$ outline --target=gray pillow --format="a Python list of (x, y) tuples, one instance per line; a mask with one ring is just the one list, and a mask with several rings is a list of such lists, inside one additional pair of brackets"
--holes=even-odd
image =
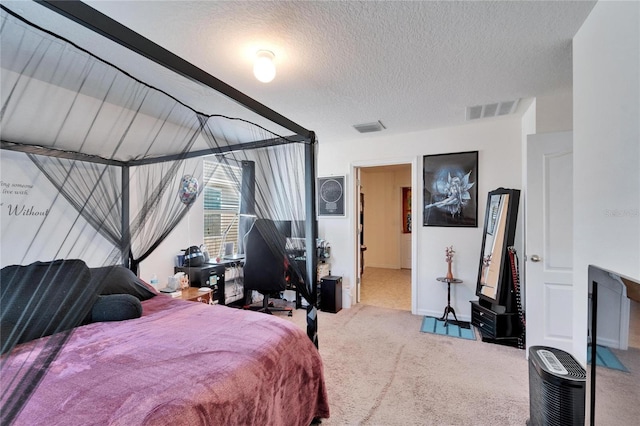
[(87, 319), (87, 322), (96, 322), (119, 321), (139, 318), (142, 314), (142, 306), (139, 299), (129, 294), (113, 294), (111, 295), (101, 295), (94, 304), (90, 315)]

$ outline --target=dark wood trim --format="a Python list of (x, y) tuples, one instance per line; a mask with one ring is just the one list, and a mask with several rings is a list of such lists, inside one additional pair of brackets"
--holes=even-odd
[(129, 269), (129, 257), (131, 246), (130, 219), (130, 170), (129, 166), (123, 166), (121, 169), (121, 176), (122, 180), (121, 184), (122, 188), (121, 201), (122, 205), (121, 224), (122, 229), (121, 232), (121, 248), (123, 265)]
[[(311, 310), (316, 309), (317, 303), (317, 270), (318, 260), (316, 252), (316, 241), (318, 236), (317, 221), (317, 210), (315, 201), (316, 187), (316, 151), (317, 147), (315, 135), (312, 131), (310, 137), (310, 144), (305, 146), (305, 209), (306, 213), (305, 232), (306, 239), (305, 243), (306, 267), (306, 284), (311, 300), (309, 300)], [(318, 348), (317, 329), (317, 319), (313, 314), (311, 319), (308, 314), (307, 323), (307, 335)]]
[(127, 164), (121, 161), (104, 158), (99, 156), (80, 153), (72, 151), (67, 151), (35, 145), (12, 142), (2, 140), (0, 147), (1, 149), (38, 155), (75, 160), (94, 163), (116, 166), (124, 166)]
[(598, 298), (598, 283), (594, 280), (592, 283), (592, 291), (590, 295), (591, 299), (591, 346), (590, 350), (591, 360), (590, 383), (590, 426), (595, 426), (596, 393), (596, 381), (597, 377), (596, 374), (597, 364), (596, 360), (597, 354), (597, 320)]
[(291, 143), (309, 143), (307, 139), (298, 135), (296, 135), (286, 138), (276, 138), (244, 143), (235, 144), (231, 145), (214, 148), (209, 148), (201, 150), (181, 153), (165, 156), (135, 160), (130, 161), (126, 164), (133, 166), (152, 164), (163, 162), (181, 160), (205, 156), (245, 150), (261, 148)]

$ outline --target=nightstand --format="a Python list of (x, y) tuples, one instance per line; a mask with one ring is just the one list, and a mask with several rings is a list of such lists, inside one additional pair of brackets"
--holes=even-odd
[(211, 303), (212, 290), (208, 289), (204, 291), (200, 291), (200, 289), (195, 287), (189, 287), (186, 289), (182, 290), (182, 293), (180, 297), (183, 300), (198, 302), (209, 304)]
[(448, 317), (449, 313), (453, 314), (456, 323), (458, 322), (456, 314), (453, 308), (450, 303), (450, 292), (451, 284), (458, 284), (464, 282), (460, 279), (443, 277), (438, 277), (437, 280), (438, 281), (447, 283), (447, 305), (445, 308), (443, 316), (440, 319), (440, 321), (444, 321), (444, 325), (447, 326), (448, 324)]

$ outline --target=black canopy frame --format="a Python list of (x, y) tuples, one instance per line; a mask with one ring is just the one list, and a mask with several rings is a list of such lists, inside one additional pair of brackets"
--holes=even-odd
[[(317, 345), (316, 291), (317, 285), (315, 242), (317, 238), (316, 207), (314, 199), (315, 191), (317, 142), (314, 132), (306, 129), (160, 46), (80, 1), (35, 1), (43, 6), (149, 59), (165, 68), (202, 85), (233, 100), (245, 108), (278, 125), (294, 133), (291, 136), (260, 140), (213, 148), (139, 158), (124, 161), (76, 151), (63, 150), (46, 146), (40, 146), (2, 139), (2, 149), (59, 158), (120, 167), (122, 178), (122, 240), (120, 244), (124, 264), (128, 266), (128, 260), (131, 243), (128, 231), (130, 220), (129, 216), (130, 208), (128, 200), (129, 190), (129, 172), (131, 167), (199, 157), (208, 155), (275, 146), (288, 143), (304, 143), (305, 197), (306, 220), (305, 225), (306, 251), (305, 292), (309, 303), (307, 318), (307, 332), (312, 341)], [(14, 12), (2, 5), (2, 9), (8, 13), (17, 16)]]
[[(202, 148), (195, 147), (193, 134), (184, 136), (192, 142), (178, 152), (146, 152), (133, 158), (98, 155), (94, 152), (38, 143), (36, 138), (21, 140), (15, 133), (2, 131), (1, 149), (25, 153), (58, 189), (62, 189), (76, 163), (99, 166), (90, 171), (99, 175), (111, 173), (110, 182), (120, 181), (119, 206), (108, 204), (105, 209), (120, 209), (120, 234), (112, 233), (111, 240), (119, 252), (119, 258), (123, 264), (135, 270), (138, 262), (156, 248), (161, 240), (156, 241), (138, 260), (132, 257), (130, 186), (132, 170), (144, 167), (152, 167), (214, 154), (223, 157), (239, 152), (259, 152), (252, 158), (278, 159), (278, 147), (290, 144), (303, 144), (304, 180), (304, 197), (305, 271), (295, 271), (303, 277), (304, 285), (300, 290), (307, 301), (307, 336), (318, 346), (316, 301), (317, 273), (316, 241), (318, 236), (315, 198), (317, 141), (315, 134), (181, 58), (80, 1), (35, 1), (40, 5), (152, 61), (156, 64), (215, 93), (220, 94), (276, 126), (293, 133), (285, 137), (263, 128), (270, 137)], [(30, 392), (36, 388), (46, 369), (64, 345), (72, 330), (63, 330), (50, 340), (50, 357), (40, 371), (29, 371), (19, 379), (22, 384), (21, 390), (9, 396), (3, 414), (3, 420), (10, 421), (27, 402)], [(151, 86), (197, 114), (197, 120), (193, 127), (207, 138), (216, 138), (207, 120), (214, 116), (196, 110), (160, 89)], [(61, 36), (32, 23), (3, 4), (2, 11), (25, 23), (73, 44)], [(80, 211), (88, 207), (71, 194), (65, 192), (65, 197)], [(277, 171), (265, 180), (292, 179), (286, 172)], [(187, 214), (187, 207), (173, 218), (172, 224), (176, 224)], [(235, 120), (256, 124), (246, 119), (220, 116), (230, 122)], [(259, 216), (273, 213), (267, 208), (254, 212)], [(151, 214), (143, 205), (143, 216), (134, 218), (143, 222), (144, 215)], [(3, 94), (2, 118), (5, 114), (6, 98)], [(260, 193), (255, 196), (264, 200), (269, 195)], [(278, 166), (279, 160), (275, 160), (274, 166)], [(37, 158), (52, 159), (44, 161)], [(126, 73), (107, 61), (111, 65)]]

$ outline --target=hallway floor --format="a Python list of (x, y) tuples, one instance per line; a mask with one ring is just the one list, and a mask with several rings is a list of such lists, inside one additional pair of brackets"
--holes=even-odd
[(375, 306), (393, 309), (411, 311), (411, 269), (388, 269), (382, 268), (366, 267), (362, 276), (361, 291), (361, 298), (360, 303)]

